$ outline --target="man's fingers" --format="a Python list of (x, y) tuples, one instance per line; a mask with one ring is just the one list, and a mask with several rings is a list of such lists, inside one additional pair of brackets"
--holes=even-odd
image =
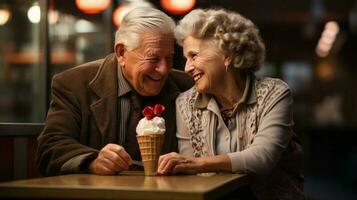
[(119, 155), (120, 157), (128, 166), (132, 164), (132, 160), (130, 156), (125, 150), (122, 146), (115, 144), (109, 144), (108, 143), (107, 148)]
[(124, 147), (120, 152), (119, 150), (119, 155), (122, 160), (128, 165), (130, 166), (132, 164), (132, 160), (130, 156), (125, 150)]
[(110, 170), (116, 172), (118, 172), (120, 168), (116, 163), (109, 159), (105, 157), (102, 157), (99, 162), (101, 165)]
[(98, 165), (97, 167), (97, 171), (98, 173), (96, 174), (105, 175), (112, 175), (116, 173), (117, 172), (110, 169), (103, 165)]
[(119, 154), (113, 151), (107, 150), (109, 151), (105, 151), (103, 154), (104, 157), (109, 160), (113, 163), (114, 163), (118, 171), (121, 169), (126, 170), (129, 168), (129, 164), (121, 158)]
[(122, 146), (115, 144), (108, 144), (104, 147), (103, 147), (98, 156), (98, 158), (104, 158), (109, 161), (108, 162), (104, 162), (111, 168), (114, 167), (116, 172), (119, 172), (124, 170), (128, 170), (131, 163), (132, 162), (130, 156), (125, 150)]
[(116, 171), (111, 169), (104, 164), (103, 158), (99, 158), (94, 161), (93, 166), (92, 172), (96, 174), (103, 175), (111, 175), (116, 173)]

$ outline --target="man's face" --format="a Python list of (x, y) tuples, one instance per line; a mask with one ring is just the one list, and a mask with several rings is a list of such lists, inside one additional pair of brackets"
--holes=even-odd
[(172, 63), (174, 50), (174, 38), (172, 34), (149, 33), (142, 33), (142, 38), (141, 45), (135, 49), (131, 51), (125, 50), (122, 57), (122, 69), (124, 77), (128, 80), (131, 85), (140, 95), (145, 96), (154, 96), (159, 94), (161, 90), (165, 83), (167, 77), (172, 67)]

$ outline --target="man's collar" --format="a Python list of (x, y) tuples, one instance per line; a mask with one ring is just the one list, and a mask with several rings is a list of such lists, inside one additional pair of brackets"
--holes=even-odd
[(122, 71), (122, 66), (118, 64), (118, 71), (117, 69), (118, 77), (118, 97), (120, 97), (134, 90), (132, 88), (128, 81), (124, 78)]
[[(254, 75), (248, 74), (247, 77), (244, 91), (243, 95), (238, 104), (238, 105), (243, 103), (246, 104), (252, 104), (256, 103), (257, 100), (256, 93), (255, 89), (253, 87), (254, 77), (255, 79)], [(199, 109), (202, 109), (207, 108), (207, 107), (212, 97), (212, 95), (203, 93), (199, 93), (199, 94), (195, 102), (195, 107)]]

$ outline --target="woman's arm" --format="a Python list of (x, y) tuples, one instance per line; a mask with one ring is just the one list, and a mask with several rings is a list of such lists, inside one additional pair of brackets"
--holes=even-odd
[[(222, 155), (210, 157), (195, 158), (193, 153), (194, 151), (190, 139), (190, 135), (188, 125), (184, 120), (184, 114), (181, 110), (179, 106), (179, 99), (176, 102), (176, 119), (177, 131), (176, 135), (178, 139), (179, 149), (180, 154), (175, 153), (175, 152), (160, 156), (159, 163), (158, 172), (162, 174), (183, 173), (193, 174), (197, 173), (208, 172), (213, 172), (220, 171), (231, 172), (231, 161), (227, 155)], [(180, 105), (183, 106), (188, 106), (186, 105)]]
[[(265, 174), (270, 172), (275, 166), (280, 159), (281, 155), (285, 150), (293, 134), (292, 129), (293, 122), (292, 115), (292, 99), (290, 91), (287, 90), (274, 100), (275, 101), (266, 106), (265, 111), (258, 126), (258, 131), (252, 144), (246, 149), (240, 152), (236, 152), (225, 155), (220, 155), (209, 157), (197, 158), (191, 156), (185, 156), (174, 153), (167, 154), (160, 157), (159, 173), (167, 174), (172, 173), (187, 173), (191, 174), (205, 172), (215, 172), (219, 171), (224, 172), (249, 172), (259, 174)], [(182, 153), (187, 152), (193, 149), (187, 144), (190, 144), (188, 135), (184, 140), (178, 140), (184, 143), (185, 147), (179, 147), (181, 152), (181, 148), (186, 149)], [(186, 131), (181, 133), (188, 133)]]
[(232, 162), (232, 172), (248, 172), (258, 174), (267, 174), (275, 167), (289, 143), (293, 134), (292, 128), (293, 124), (292, 111), (292, 97), (290, 91), (288, 90), (280, 94), (274, 101), (264, 105), (265, 109), (263, 115), (260, 119), (260, 122), (258, 126), (258, 131), (254, 137), (253, 143), (246, 149), (240, 152), (229, 153), (228, 155)]

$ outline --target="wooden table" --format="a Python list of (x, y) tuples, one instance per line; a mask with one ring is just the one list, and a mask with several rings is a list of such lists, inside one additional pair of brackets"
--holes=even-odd
[(0, 183), (0, 199), (19, 198), (39, 199), (37, 198), (54, 199), (124, 199), (166, 199), (203, 200), (218, 199), (236, 190), (247, 183), (247, 176), (242, 174), (218, 174), (196, 175), (161, 176), (145, 177), (142, 172), (127, 172), (114, 176), (102, 176), (86, 174), (77, 174), (57, 176)]

